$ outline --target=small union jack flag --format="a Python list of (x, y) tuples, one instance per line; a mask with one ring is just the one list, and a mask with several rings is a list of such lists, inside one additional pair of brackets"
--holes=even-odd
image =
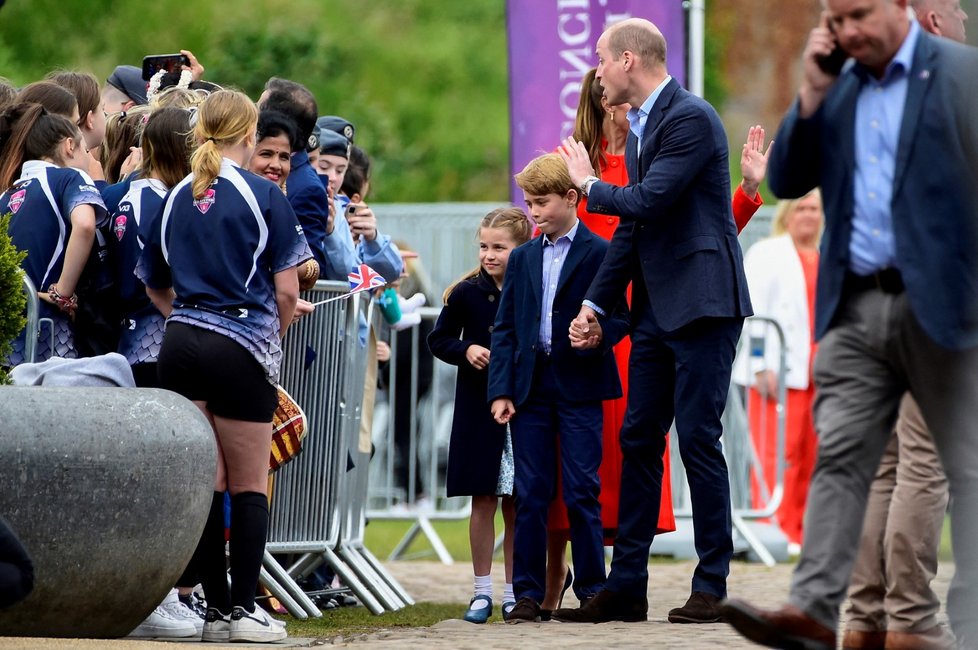
[(357, 267), (355, 267), (348, 277), (350, 284), (350, 293), (352, 294), (384, 286), (387, 282), (380, 274), (367, 265), (362, 263)]

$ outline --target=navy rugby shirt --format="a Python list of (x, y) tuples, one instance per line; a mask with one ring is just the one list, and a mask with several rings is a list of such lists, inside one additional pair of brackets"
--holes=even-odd
[(286, 198), (274, 183), (242, 169), (225, 157), (220, 173), (202, 199), (194, 200), (191, 184), (193, 176), (188, 176), (171, 190), (161, 212), (155, 217), (145, 238), (145, 246), (135, 272), (147, 286), (157, 289), (174, 288), (176, 298), (170, 319), (226, 335), (249, 350), (265, 369), (270, 381), (276, 381), (281, 360), (278, 308), (275, 297), (274, 274), (296, 266), (312, 256), (300, 225)]

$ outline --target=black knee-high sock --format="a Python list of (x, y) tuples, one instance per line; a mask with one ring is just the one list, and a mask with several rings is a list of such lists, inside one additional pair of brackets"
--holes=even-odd
[(191, 565), (197, 565), (208, 607), (214, 607), (224, 614), (230, 614), (231, 604), (227, 580), (227, 569), (225, 549), (224, 506), (224, 492), (214, 492), (209, 515)]
[(179, 588), (193, 588), (201, 581), (200, 574), (198, 567), (200, 559), (199, 554), (196, 549), (184, 571), (178, 579), (175, 586)]
[(231, 496), (231, 508), (230, 564), (232, 580), (231, 593), (231, 602), (233, 606), (241, 606), (250, 612), (254, 612), (254, 598), (258, 584), (267, 535), (269, 513), (267, 496), (254, 492), (246, 492)]

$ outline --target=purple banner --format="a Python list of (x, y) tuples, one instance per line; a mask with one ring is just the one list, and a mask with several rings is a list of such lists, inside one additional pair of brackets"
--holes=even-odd
[[(544, 152), (553, 151), (563, 138), (573, 133), (582, 77), (589, 69), (597, 65), (595, 50), (596, 42), (607, 25), (632, 17), (648, 18), (661, 30), (667, 42), (667, 67), (670, 74), (684, 85), (686, 61), (685, 14), (682, 0), (507, 0), (507, 14), (510, 98), (510, 155), (511, 175), (520, 171), (530, 160)], [(511, 195), (514, 205), (523, 206), (523, 192), (511, 180)]]

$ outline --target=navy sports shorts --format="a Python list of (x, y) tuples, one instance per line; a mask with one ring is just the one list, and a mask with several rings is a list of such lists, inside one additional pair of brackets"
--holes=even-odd
[(277, 390), (268, 380), (264, 369), (249, 351), (225, 335), (178, 322), (167, 323), (158, 362), (158, 370), (161, 387), (178, 393), (191, 400), (205, 402), (209, 411), (215, 415), (230, 419), (253, 422), (271, 422), (278, 403)]

